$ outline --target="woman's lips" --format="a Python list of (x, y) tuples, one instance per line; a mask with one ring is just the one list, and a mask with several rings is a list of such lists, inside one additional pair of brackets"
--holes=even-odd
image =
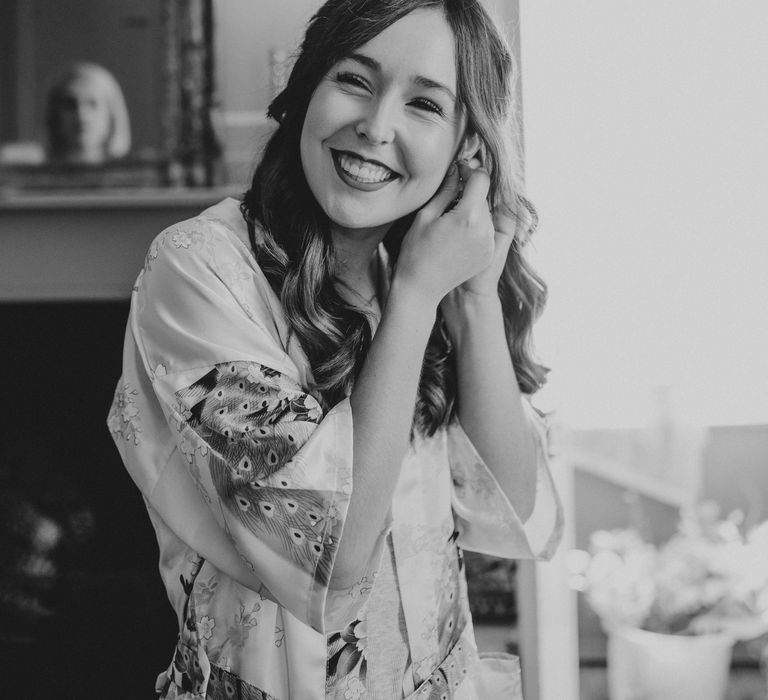
[(352, 152), (331, 149), (332, 156), (335, 168), (341, 179), (347, 184), (357, 189), (365, 191), (371, 191), (379, 189), (398, 178), (399, 174), (379, 162), (364, 158)]

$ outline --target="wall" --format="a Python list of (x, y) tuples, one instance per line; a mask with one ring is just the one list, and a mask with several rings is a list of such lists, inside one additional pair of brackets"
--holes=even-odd
[(706, 425), (766, 422), (768, 414), (768, 325), (764, 322), (768, 301), (768, 240), (765, 223), (768, 218), (768, 90), (764, 89), (768, 72), (768, 4), (760, 0), (726, 3), (715, 0), (637, 2), (633, 0), (578, 0), (569, 3), (535, 0), (521, 4), (522, 59), (528, 190), (543, 219), (536, 245), (538, 266), (550, 284), (550, 304), (538, 328), (539, 348), (552, 370), (551, 402), (569, 422), (580, 427), (639, 425), (651, 419), (655, 385), (671, 385), (681, 417)]
[(239, 113), (255, 112), (263, 116), (271, 99), (270, 86), (270, 55), (273, 50), (280, 49), (291, 54), (299, 44), (305, 26), (310, 17), (321, 4), (320, 0), (293, 0), (289, 3), (276, 3), (265, 0), (220, 0), (215, 4), (216, 32), (218, 41), (217, 58), (218, 93), (228, 112)]
[(703, 458), (704, 477), (702, 486), (703, 496), (718, 500), (725, 514), (739, 508), (745, 514), (745, 528), (768, 518), (768, 425), (747, 425), (742, 426), (722, 426), (710, 430), (710, 440)]
[[(531, 0), (521, 3), (523, 98), (528, 193), (542, 217), (534, 242), (533, 260), (549, 284), (550, 301), (536, 332), (542, 360), (553, 368), (548, 388), (536, 398), (568, 426), (587, 429), (652, 427), (665, 411), (682, 424), (714, 426), (705, 456), (704, 495), (719, 498), (726, 510), (739, 506), (765, 517), (768, 489), (768, 325), (767, 235), (768, 192), (768, 92), (764, 89), (768, 67), (768, 5), (761, 0), (727, 3), (710, 0), (649, 1), (617, 0)], [(657, 538), (674, 524), (674, 511), (649, 503), (644, 516), (622, 501), (626, 489), (578, 472), (574, 500), (577, 543), (583, 546), (590, 529), (652, 523)], [(594, 615), (580, 605), (580, 654), (601, 656), (605, 642)], [(670, 398), (663, 411), (658, 396)]]

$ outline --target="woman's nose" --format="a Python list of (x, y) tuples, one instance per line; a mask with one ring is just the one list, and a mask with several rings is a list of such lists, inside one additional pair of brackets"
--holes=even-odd
[(88, 103), (83, 101), (77, 101), (76, 108), (75, 112), (78, 120), (82, 122), (87, 120), (90, 116), (92, 109)]
[(394, 107), (388, 100), (376, 100), (369, 103), (366, 113), (361, 117), (356, 126), (356, 134), (373, 144), (380, 144), (389, 143), (394, 140), (396, 131)]

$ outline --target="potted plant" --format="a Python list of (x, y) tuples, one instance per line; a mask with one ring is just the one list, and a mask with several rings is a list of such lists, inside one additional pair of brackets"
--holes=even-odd
[(599, 531), (592, 534), (589, 551), (572, 551), (573, 587), (583, 592), (608, 635), (608, 680), (611, 700), (627, 700), (639, 698), (721, 700), (725, 695), (733, 642), (756, 638), (768, 631), (768, 521), (744, 534), (741, 515), (737, 512), (722, 520), (717, 506), (710, 501), (682, 510), (678, 531), (668, 542), (658, 547), (644, 541), (634, 529)]

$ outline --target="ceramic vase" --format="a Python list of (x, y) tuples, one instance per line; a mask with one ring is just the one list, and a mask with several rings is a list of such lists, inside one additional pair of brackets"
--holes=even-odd
[(719, 634), (692, 636), (654, 633), (634, 628), (619, 628), (609, 634), (607, 655), (609, 700), (724, 700), (726, 696), (733, 642), (732, 638)]

